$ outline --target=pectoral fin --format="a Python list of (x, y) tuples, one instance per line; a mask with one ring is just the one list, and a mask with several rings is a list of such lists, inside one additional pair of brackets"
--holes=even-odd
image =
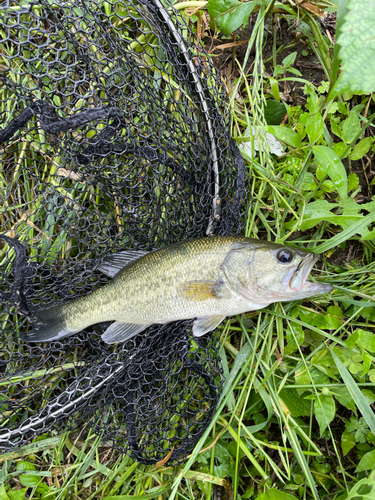
[(102, 340), (108, 344), (113, 344), (119, 342), (124, 342), (130, 339), (141, 332), (150, 325), (128, 324), (129, 323), (113, 322), (101, 336)]
[(223, 285), (222, 281), (210, 281), (199, 280), (195, 281), (188, 281), (181, 284), (178, 288), (178, 292), (180, 296), (186, 299), (193, 301), (202, 301), (211, 299), (216, 298), (220, 298), (220, 292)]
[(202, 336), (210, 331), (214, 330), (227, 316), (217, 315), (215, 316), (210, 316), (198, 318), (194, 321), (193, 326), (193, 335), (197, 337)]

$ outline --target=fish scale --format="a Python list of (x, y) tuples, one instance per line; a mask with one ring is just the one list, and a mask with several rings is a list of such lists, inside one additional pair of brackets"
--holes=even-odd
[(111, 282), (87, 296), (47, 310), (37, 312), (33, 330), (23, 338), (29, 341), (52, 340), (76, 333), (95, 323), (114, 321), (101, 338), (106, 342), (113, 343), (126, 340), (139, 333), (151, 324), (163, 324), (178, 320), (197, 318), (193, 326), (193, 335), (200, 336), (212, 330), (228, 316), (260, 309), (274, 302), (304, 298), (331, 291), (331, 285), (311, 283), (306, 279), (317, 257), (303, 250), (245, 237), (216, 236), (181, 242), (153, 252), (121, 252), (110, 257), (100, 269), (114, 278)]
[[(146, 320), (152, 323), (164, 323), (178, 319), (183, 319), (196, 316), (205, 315), (212, 311), (219, 313), (218, 307), (223, 307), (223, 299), (219, 304), (217, 298), (203, 301), (193, 301), (185, 299), (176, 290), (181, 283), (197, 280), (202, 281), (216, 281), (224, 258), (233, 245), (233, 241), (213, 238), (207, 238), (202, 240), (197, 240), (196, 244), (189, 242), (171, 247), (160, 254), (158, 252), (152, 253), (136, 262), (128, 269), (123, 270), (113, 284), (119, 292), (127, 295), (126, 304), (130, 306), (129, 316), (125, 315), (118, 316), (117, 320), (130, 320), (130, 322), (137, 322)], [(152, 308), (148, 307), (152, 303)]]

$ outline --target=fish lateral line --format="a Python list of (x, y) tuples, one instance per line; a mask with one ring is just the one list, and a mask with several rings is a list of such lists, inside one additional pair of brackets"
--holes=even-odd
[(102, 340), (109, 344), (127, 341), (153, 324), (166, 324), (174, 321), (194, 319), (193, 334), (198, 337), (215, 329), (226, 317), (261, 309), (275, 302), (282, 302), (307, 298), (332, 291), (332, 286), (306, 281), (317, 258), (303, 249), (238, 236), (215, 236), (183, 241), (151, 252), (131, 250), (116, 253), (103, 260), (98, 269), (114, 279), (86, 296), (56, 307), (35, 312), (34, 330), (23, 335), (22, 339), (31, 342), (57, 340), (79, 332), (92, 325), (105, 322), (113, 322), (102, 335)]

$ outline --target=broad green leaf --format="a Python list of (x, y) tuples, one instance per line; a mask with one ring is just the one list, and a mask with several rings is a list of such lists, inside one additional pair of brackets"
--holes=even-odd
[(345, 342), (348, 347), (353, 347), (356, 345), (365, 350), (370, 352), (375, 353), (375, 334), (367, 330), (360, 329), (356, 329), (353, 334), (350, 335)]
[(356, 343), (360, 348), (364, 349), (373, 353), (375, 353), (375, 334), (369, 331), (361, 329), (357, 329), (355, 333), (357, 334), (357, 338)]
[(268, 98), (264, 107), (264, 117), (268, 125), (279, 125), (283, 119), (287, 111), (284, 103), (275, 101)]
[[(322, 358), (322, 351), (319, 351), (312, 357), (311, 361), (311, 365), (315, 365), (316, 368), (321, 372), (327, 374), (331, 378), (338, 380), (334, 372), (337, 370), (332, 357), (328, 351)], [(333, 395), (337, 395), (335, 393), (336, 387), (335, 390), (330, 391)]]
[(351, 111), (347, 119), (341, 122), (342, 137), (343, 141), (347, 144), (351, 143), (358, 138), (361, 131), (361, 124), (356, 112)]
[(314, 384), (329, 384), (330, 382), (329, 377), (320, 370), (314, 367), (312, 368), (310, 368), (310, 375)]
[(358, 331), (356, 330), (353, 334), (349, 335), (347, 339), (346, 338), (345, 343), (348, 347), (352, 348), (356, 346), (356, 343), (358, 339)]
[[(24, 500), (26, 495), (27, 489), (28, 488), (22, 488), (22, 489), (10, 491), (8, 492), (9, 500)], [(0, 500), (2, 500), (1, 498), (1, 494), (0, 496)]]
[(368, 226), (375, 221), (375, 210), (370, 213), (361, 219), (356, 223), (349, 226), (343, 231), (323, 243), (319, 245), (314, 248), (314, 252), (319, 253), (325, 252), (330, 249), (338, 246), (349, 239), (355, 234), (360, 234), (362, 240), (370, 240), (375, 238), (375, 230), (371, 231), (368, 230)]
[(310, 115), (309, 113), (305, 112), (306, 113), (302, 113), (299, 118), (299, 124), (304, 125), (307, 123), (307, 120)]
[(228, 35), (234, 31), (247, 21), (256, 4), (255, 1), (246, 2), (242, 3), (237, 0), (209, 0), (207, 9), (210, 16), (212, 29), (218, 28), (226, 35)]
[(276, 77), (284, 73), (285, 70), (284, 69), (281, 65), (277, 65), (274, 67), (273, 76)]
[(265, 130), (274, 136), (278, 139), (295, 148), (300, 148), (302, 145), (301, 137), (299, 134), (288, 128), (280, 125), (281, 126), (270, 126)]
[(5, 490), (4, 484), (0, 484), (0, 500), (10, 500), (8, 495), (7, 494)]
[[(296, 385), (310, 385), (311, 383), (311, 378), (310, 378), (308, 370), (305, 370), (301, 372), (297, 372), (295, 375), (295, 381)], [(305, 391), (305, 389), (301, 389), (300, 391)]]
[(355, 190), (358, 186), (359, 184), (359, 177), (353, 172), (349, 174), (348, 179), (348, 192)]
[(301, 77), (303, 76), (301, 72), (295, 68), (291, 67), (290, 67), (285, 70), (293, 74)]
[(362, 371), (362, 364), (358, 362), (351, 362), (348, 367), (351, 374), (356, 375), (361, 371)]
[(375, 496), (375, 471), (372, 471), (369, 475), (369, 477), (364, 478), (354, 485), (354, 486), (350, 491), (348, 495), (344, 500), (374, 500)]
[(374, 468), (375, 462), (375, 450), (372, 450), (364, 455), (361, 459), (355, 471), (356, 472), (358, 473), (366, 470), (370, 470)]
[[(213, 471), (214, 476), (216, 476), (222, 478), (229, 476), (230, 476), (233, 471), (233, 467), (229, 461), (228, 462), (219, 464), (220, 465), (214, 466)], [(227, 452), (227, 456), (229, 456), (228, 451)]]
[(321, 436), (332, 421), (335, 415), (336, 408), (334, 400), (331, 395), (325, 395), (321, 394), (314, 402), (314, 413), (319, 425), (320, 431)]
[(339, 55), (342, 65), (342, 73), (335, 87), (336, 93), (341, 93), (349, 89), (353, 92), (370, 94), (375, 91), (375, 40), (374, 36), (375, 16), (375, 4), (373, 0), (351, 0), (348, 4), (348, 12), (346, 16), (336, 43), (339, 43)]
[(323, 134), (324, 128), (324, 124), (323, 119), (321, 113), (319, 113), (319, 112), (309, 116), (306, 123), (306, 131), (310, 140), (312, 144), (316, 142)]
[(356, 441), (355, 436), (353, 432), (348, 431), (348, 429), (345, 429), (341, 437), (341, 445), (343, 452), (343, 456), (347, 455), (352, 448), (356, 445)]
[(228, 447), (223, 445), (221, 442), (215, 443), (215, 458), (219, 461), (219, 465), (214, 466), (214, 470), (213, 472), (215, 476), (223, 478), (223, 477), (230, 476), (232, 472), (232, 459), (228, 451)]
[(338, 110), (338, 103), (335, 101), (330, 103), (328, 108), (326, 113), (334, 115)]
[(331, 129), (332, 133), (339, 137), (341, 140), (342, 138), (342, 132), (340, 127), (339, 126), (335, 121), (331, 119), (330, 121)]
[[(279, 394), (280, 397), (285, 404), (288, 408), (290, 412), (292, 417), (297, 417), (306, 416), (310, 415), (311, 408), (311, 404), (309, 400), (304, 399), (304, 395), (298, 395), (296, 389), (282, 389)], [(304, 394), (306, 395), (309, 393), (305, 392)]]
[(17, 463), (17, 470), (23, 470), (21, 471), (28, 470), (34, 472), (33, 474), (20, 474), (19, 479), (22, 485), (28, 487), (34, 487), (38, 485), (41, 479), (41, 476), (36, 473), (35, 475), (35, 467), (31, 462), (25, 461), (21, 461)]
[(375, 240), (375, 229), (374, 229), (371, 231), (369, 231), (365, 226), (362, 231), (361, 240), (366, 241), (370, 241)]
[(285, 492), (273, 488), (267, 490), (256, 498), (256, 500), (296, 500), (296, 497)]
[[(363, 219), (363, 215), (355, 212), (351, 215), (336, 215), (330, 211), (340, 205), (331, 203), (326, 200), (318, 200), (306, 205), (302, 223), (301, 226), (301, 230), (304, 231), (313, 227), (322, 221), (326, 221), (336, 225), (340, 225), (345, 228), (358, 223)], [(288, 228), (293, 228), (294, 222), (292, 221), (284, 225)], [(359, 205), (357, 209), (360, 209)]]
[(348, 185), (347, 174), (345, 168), (337, 154), (333, 150), (328, 147), (319, 145), (313, 147), (313, 151), (316, 159), (320, 164), (326, 172), (329, 177), (335, 185), (341, 199), (346, 199), (348, 190)]
[[(270, 78), (269, 80), (271, 88), (272, 95), (273, 95), (276, 102), (280, 102), (280, 94), (278, 81), (273, 78)], [(281, 121), (281, 119), (279, 123), (274, 123), (278, 125)], [(283, 103), (282, 103), (284, 107), (285, 110), (285, 107)], [(267, 122), (269, 124), (273, 124), (268, 122)], [(268, 105), (268, 100), (267, 103)]]
[[(372, 364), (372, 358), (368, 353), (364, 352), (362, 353), (363, 361), (362, 377), (367, 374), (367, 373), (370, 369)], [(363, 391), (362, 392), (363, 394)]]
[[(373, 307), (367, 310), (362, 312), (361, 315), (363, 318), (367, 319), (372, 322), (375, 322), (375, 308), (373, 303)], [(363, 208), (363, 205), (362, 206)]]
[(337, 142), (339, 143), (335, 143), (333, 149), (337, 154), (341, 160), (342, 159), (347, 158), (348, 155), (350, 151), (348, 148), (348, 146), (343, 142)]
[(319, 101), (319, 100), (316, 94), (312, 88), (309, 89), (310, 95), (307, 100), (307, 106), (311, 115), (313, 115), (320, 112)]
[(345, 386), (341, 387), (336, 387), (332, 388), (331, 392), (334, 397), (338, 400), (338, 402), (350, 410), (354, 412), (356, 411), (355, 403), (348, 390)]
[(332, 181), (328, 181), (328, 180), (324, 182), (323, 182), (322, 186), (321, 186), (324, 191), (328, 193), (331, 193), (336, 191), (336, 188)]
[(344, 317), (341, 307), (337, 306), (329, 306), (327, 309), (327, 313), (330, 315), (338, 317), (343, 319)]
[(364, 397), (369, 405), (373, 404), (375, 401), (375, 394), (369, 389), (362, 389), (361, 391)]
[[(367, 154), (370, 149), (373, 142), (373, 138), (371, 137), (366, 137), (360, 141), (353, 149), (349, 156), (351, 160), (358, 160), (362, 158), (363, 156)], [(354, 174), (349, 174), (352, 175), (356, 175)]]
[(347, 369), (344, 365), (340, 360), (333, 349), (332, 351), (332, 355), (337, 367), (344, 382), (362, 415), (367, 424), (372, 432), (375, 434), (375, 417), (374, 413), (364, 397), (355, 381)]
[(366, 438), (369, 432), (369, 429), (363, 417), (359, 418), (353, 417), (351, 417), (349, 422), (347, 422), (346, 427), (347, 432), (351, 432), (354, 434), (356, 442), (358, 442), (362, 444), (366, 443)]
[(303, 182), (301, 189), (304, 191), (313, 191), (316, 187), (316, 182), (314, 177), (312, 173), (307, 171), (304, 177)]
[(327, 463), (321, 463), (317, 461), (319, 460), (314, 460), (312, 463), (313, 466), (319, 473), (324, 474), (328, 474), (331, 470), (331, 465)]
[[(351, 358), (355, 355), (356, 351), (352, 349), (338, 347), (333, 349), (333, 351), (342, 363), (347, 364)], [(333, 358), (332, 349), (331, 354), (333, 360)]]
[[(319, 223), (323, 221), (328, 221), (333, 223), (337, 216), (330, 211), (339, 205), (330, 203), (326, 200), (317, 200), (317, 201), (310, 203), (306, 205), (305, 210), (303, 217), (303, 221), (301, 226), (301, 230), (304, 231), (313, 227)], [(286, 226), (288, 229), (293, 227), (294, 224), (292, 220), (291, 222), (286, 224)]]
[(293, 64), (296, 58), (297, 54), (297, 52), (293, 52), (284, 58), (282, 62), (282, 66), (285, 68), (287, 68)]

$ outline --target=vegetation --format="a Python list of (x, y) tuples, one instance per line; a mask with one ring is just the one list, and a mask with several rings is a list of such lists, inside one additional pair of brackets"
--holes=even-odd
[[(233, 498), (266, 500), (319, 499), (335, 500), (375, 498), (374, 466), (375, 462), (375, 262), (374, 135), (375, 47), (368, 34), (375, 32), (375, 8), (372, 0), (339, 1), (335, 39), (323, 23), (336, 18), (336, 7), (326, 0), (288, 1), (193, 0), (175, 4), (182, 16), (218, 62), (223, 50), (231, 50), (224, 65), (219, 62), (229, 94), (232, 119), (232, 135), (242, 149), (252, 181), (252, 201), (248, 205), (246, 235), (300, 246), (323, 254), (319, 271), (312, 276), (335, 286), (333, 294), (300, 303), (285, 303), (227, 320), (221, 336), (221, 353), (226, 379), (220, 404), (209, 428), (183, 466), (145, 467), (104, 447), (91, 431), (84, 440), (78, 435), (42, 437), (21, 450), (1, 455), (0, 500), (47, 499), (190, 499)], [(321, 78), (317, 84), (309, 78), (310, 68), (319, 69)], [(296, 65), (297, 60), (310, 62), (310, 66)]]

